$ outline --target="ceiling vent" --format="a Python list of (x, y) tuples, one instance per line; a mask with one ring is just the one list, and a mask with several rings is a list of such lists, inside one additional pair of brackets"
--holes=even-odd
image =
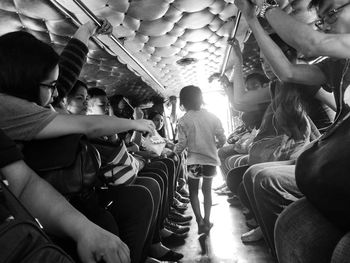
[(183, 58), (176, 61), (177, 64), (181, 66), (188, 66), (188, 65), (196, 63), (198, 61), (197, 59), (188, 57), (189, 58)]

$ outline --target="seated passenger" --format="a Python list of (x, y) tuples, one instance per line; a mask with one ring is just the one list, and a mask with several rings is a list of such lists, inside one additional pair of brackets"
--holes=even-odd
[[(265, 15), (270, 24), (283, 39), (305, 54), (315, 56), (322, 55), (332, 57), (314, 65), (306, 65), (302, 68), (287, 64), (281, 67), (284, 76), (288, 76), (294, 81), (311, 84), (322, 85), (333, 90), (337, 103), (337, 110), (336, 123), (329, 128), (322, 137), (304, 152), (298, 159), (296, 170), (290, 177), (294, 185), (296, 180), (301, 191), (316, 208), (329, 220), (327, 224), (317, 211), (308, 205), (304, 205), (301, 201), (287, 209), (286, 214), (297, 213), (302, 209), (302, 213), (310, 218), (302, 216), (303, 224), (292, 226), (296, 233), (301, 235), (298, 241), (294, 239), (287, 239), (290, 235), (282, 224), (286, 222), (287, 216), (282, 216), (281, 223), (276, 226), (275, 239), (281, 242), (276, 248), (279, 262), (344, 262), (348, 260), (349, 243), (348, 239), (349, 221), (348, 170), (348, 146), (343, 132), (348, 130), (349, 119), (345, 118), (349, 110), (346, 97), (348, 85), (347, 77), (349, 73), (348, 63), (349, 53), (349, 23), (348, 16), (350, 7), (348, 2), (337, 1), (333, 0), (328, 1), (312, 0), (309, 7), (315, 7), (320, 19), (315, 22), (320, 31), (315, 31), (310, 26), (300, 22), (284, 13), (280, 8), (270, 8)], [(243, 8), (248, 11), (251, 22), (255, 21), (251, 6), (244, 3)], [(318, 233), (311, 227), (311, 233), (302, 230), (304, 224), (320, 229)], [(345, 235), (335, 247), (338, 229), (342, 231)], [(299, 240), (314, 240), (310, 247), (306, 247)], [(290, 252), (285, 249), (293, 246), (294, 255), (290, 258)], [(328, 234), (325, 239), (317, 238), (323, 232)], [(282, 199), (276, 203), (287, 205), (289, 203)], [(280, 180), (276, 181), (279, 185), (284, 182)]]
[[(243, 113), (245, 120), (244, 124), (250, 129), (259, 128), (261, 123), (262, 118), (268, 104), (261, 104), (261, 109), (255, 110), (257, 111), (247, 112)], [(248, 75), (245, 80), (245, 86), (248, 91), (253, 90), (261, 89), (265, 87), (266, 88), (263, 84), (265, 84), (267, 79), (262, 73), (255, 72)], [(226, 158), (234, 155), (239, 154), (235, 149), (234, 143), (223, 147), (219, 149), (218, 153), (221, 163), (220, 167), (225, 180), (226, 182), (227, 174), (230, 170), (225, 166), (225, 162)], [(229, 85), (228, 83), (225, 85)]]
[[(310, 141), (311, 128), (306, 114), (304, 108), (305, 104), (302, 99), (302, 88), (286, 83), (279, 82), (270, 67), (262, 53), (261, 54), (262, 67), (266, 75), (270, 80), (270, 92), (268, 89), (264, 90), (243, 91), (239, 84), (242, 77), (242, 58), (240, 50), (238, 46), (234, 43), (233, 53), (236, 63), (234, 77), (234, 89), (236, 96), (241, 95), (242, 97), (237, 97), (235, 101), (244, 101), (253, 104), (255, 99), (268, 97), (266, 93), (271, 93), (272, 100), (266, 111), (261, 124), (250, 149), (247, 165), (235, 168), (228, 172), (227, 183), (231, 191), (236, 194), (240, 189), (244, 172), (252, 165), (256, 163), (293, 159), (295, 153)], [(296, 52), (277, 37), (273, 35), (274, 44), (280, 48), (289, 60), (296, 61)], [(254, 230), (242, 235), (242, 242), (256, 241), (256, 239), (262, 238), (262, 235), (255, 235)], [(241, 198), (245, 200), (244, 190), (240, 190)], [(236, 203), (234, 197), (228, 200), (231, 203)], [(283, 144), (283, 155), (281, 150), (280, 150)], [(245, 205), (250, 207), (249, 203)], [(275, 139), (279, 141), (274, 142)]]
[[(152, 122), (145, 120), (129, 120), (118, 118), (114, 116), (78, 116), (58, 113), (46, 108), (53, 100), (57, 95), (56, 84), (59, 73), (58, 65), (59, 57), (50, 46), (38, 40), (27, 32), (12, 32), (0, 37), (0, 46), (1, 53), (0, 65), (1, 71), (0, 75), (1, 91), (0, 98), (1, 102), (0, 111), (4, 118), (1, 118), (0, 126), (12, 139), (27, 141), (35, 139), (45, 139), (58, 137), (69, 134), (81, 133), (86, 135), (90, 138), (97, 138), (102, 136), (106, 136), (131, 129), (135, 129), (152, 133), (154, 126)], [(88, 23), (79, 30), (80, 38), (83, 34), (86, 39), (90, 36), (90, 32), (94, 33), (96, 29), (95, 24)], [(77, 38), (73, 38), (68, 46), (72, 43), (84, 50), (86, 55), (87, 50), (85, 45)], [(7, 62), (11, 59), (11, 63)]]
[[(152, 237), (158, 235), (153, 232), (159, 232), (159, 225), (156, 226), (158, 219), (160, 210), (158, 208), (162, 206), (161, 201), (161, 194), (158, 188), (161, 186), (151, 177), (137, 177), (134, 185), (119, 187), (114, 191), (112, 186), (109, 195), (102, 198), (110, 198), (115, 201), (109, 207), (109, 211), (114, 211), (113, 213), (120, 228), (121, 235), (129, 246), (132, 253), (141, 254), (142, 250), (157, 258), (164, 260), (178, 260), (181, 255), (169, 250), (160, 243), (151, 243)], [(74, 114), (81, 114), (86, 115), (87, 112), (96, 115), (105, 115), (109, 114), (109, 102), (106, 94), (102, 89), (96, 88), (92, 88), (88, 89), (86, 85), (82, 81), (78, 80), (71, 91), (66, 98), (68, 111)], [(149, 215), (145, 210), (154, 210), (151, 224), (147, 225)], [(110, 140), (112, 147), (115, 143), (119, 144), (117, 137), (107, 136), (114, 139)], [(153, 197), (150, 200), (145, 197), (149, 191)], [(148, 252), (150, 246), (151, 251)], [(132, 236), (130, 233), (134, 233)]]
[(83, 215), (70, 205), (64, 197), (26, 165), (21, 154), (15, 144), (0, 130), (0, 170), (3, 177), (8, 181), (10, 189), (31, 213), (34, 216), (39, 219), (44, 228), (45, 232), (58, 236), (72, 238), (76, 243), (77, 253), (82, 262), (97, 262), (103, 260), (106, 262), (130, 262), (129, 248), (117, 236), (104, 230), (90, 221)]
[[(277, 163), (274, 167), (266, 163), (252, 166), (246, 173), (243, 178), (245, 188), (252, 206), (266, 238), (272, 251), (274, 251), (274, 244), (273, 231), (277, 217), (286, 206), (300, 198), (303, 195), (298, 188), (295, 181), (295, 166), (283, 166)], [(278, 76), (282, 79), (288, 79), (288, 81), (299, 83), (306, 85), (322, 85), (325, 87), (333, 87), (337, 92), (341, 81), (339, 72), (342, 72), (344, 65), (343, 61), (327, 60), (315, 65), (302, 65), (289, 63), (281, 54), (273, 43), (266, 38), (266, 34), (255, 17), (254, 11), (256, 7), (247, 1), (241, 0), (235, 2), (242, 11), (254, 33), (259, 44)], [(288, 15), (283, 15), (279, 8), (270, 8), (267, 14), (278, 13), (279, 19), (268, 21), (278, 29), (282, 25), (289, 35), (292, 30), (296, 30), (296, 24), (301, 24), (292, 19), (288, 18)], [(308, 154), (306, 150), (298, 159), (298, 163)], [(289, 36), (284, 38), (289, 40), (290, 43), (296, 42)], [(303, 176), (313, 173), (311, 171), (305, 172), (304, 170)], [(284, 259), (290, 260), (283, 256), (280, 260)], [(307, 90), (312, 86), (305, 86)], [(311, 31), (303, 26), (301, 28)], [(301, 37), (301, 32), (296, 38)], [(309, 167), (310, 160), (306, 166)], [(300, 39), (296, 41), (300, 43)], [(332, 102), (329, 106), (332, 107)]]

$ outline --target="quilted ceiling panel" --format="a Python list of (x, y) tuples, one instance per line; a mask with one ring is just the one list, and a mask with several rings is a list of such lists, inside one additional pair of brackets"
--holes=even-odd
[[(143, 67), (134, 62), (124, 51), (120, 46), (107, 36), (100, 37), (94, 41), (90, 41), (88, 59), (80, 77), (90, 85), (104, 88), (108, 94), (123, 94), (145, 101), (156, 95), (166, 96), (176, 95), (183, 86), (193, 84), (204, 88), (209, 87), (208, 78), (212, 74), (220, 71), (227, 45), (227, 41), (235, 24), (235, 18), (237, 10), (234, 4), (221, 0), (81, 0), (94, 15), (107, 18), (114, 27), (114, 35), (127, 51), (141, 63)], [(90, 19), (87, 15), (75, 2), (80, 0), (0, 0), (0, 35), (9, 32), (17, 30), (25, 30), (33, 34), (38, 38), (50, 44), (59, 52), (74, 33), (78, 25), (83, 23)], [(244, 52), (246, 73), (259, 66), (257, 57), (258, 49), (253, 40), (251, 45), (247, 45)], [(237, 34), (237, 39), (241, 42), (248, 38), (246, 22), (242, 18)], [(304, 20), (305, 7), (299, 11), (295, 8), (294, 12)], [(296, 0), (299, 7), (304, 0)]]

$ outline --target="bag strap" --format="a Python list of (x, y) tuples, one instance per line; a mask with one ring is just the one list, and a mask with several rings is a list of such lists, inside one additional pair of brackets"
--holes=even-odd
[(34, 222), (38, 222), (29, 212), (22, 204), (12, 192), (4, 182), (0, 179), (1, 184), (1, 188), (8, 204), (8, 207), (10, 211), (14, 216), (16, 218), (23, 220), (28, 220)]

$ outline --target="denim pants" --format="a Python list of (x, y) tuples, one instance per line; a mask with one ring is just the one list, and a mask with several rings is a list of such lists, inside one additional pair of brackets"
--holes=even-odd
[(291, 165), (293, 161), (283, 161), (281, 162), (273, 162), (257, 164), (250, 167), (243, 176), (243, 184), (252, 209), (258, 223), (264, 235), (264, 237), (272, 252), (274, 254), (275, 245), (274, 244), (274, 229), (277, 218), (282, 211), (290, 204), (303, 196), (296, 185), (294, 172), (295, 170), (295, 165)]
[(276, 251), (279, 263), (341, 263), (350, 262), (350, 234), (344, 235), (345, 233), (334, 226), (314, 207), (308, 202), (306, 198), (302, 198), (289, 206), (279, 217), (276, 223), (275, 230), (275, 237)]
[(218, 150), (218, 155), (221, 162), (220, 168), (225, 181), (226, 181), (226, 177), (228, 172), (229, 172), (228, 168), (225, 166), (225, 162), (226, 158), (230, 157), (230, 156), (238, 154), (235, 150), (234, 151), (235, 146), (234, 144), (231, 144), (224, 146)]

